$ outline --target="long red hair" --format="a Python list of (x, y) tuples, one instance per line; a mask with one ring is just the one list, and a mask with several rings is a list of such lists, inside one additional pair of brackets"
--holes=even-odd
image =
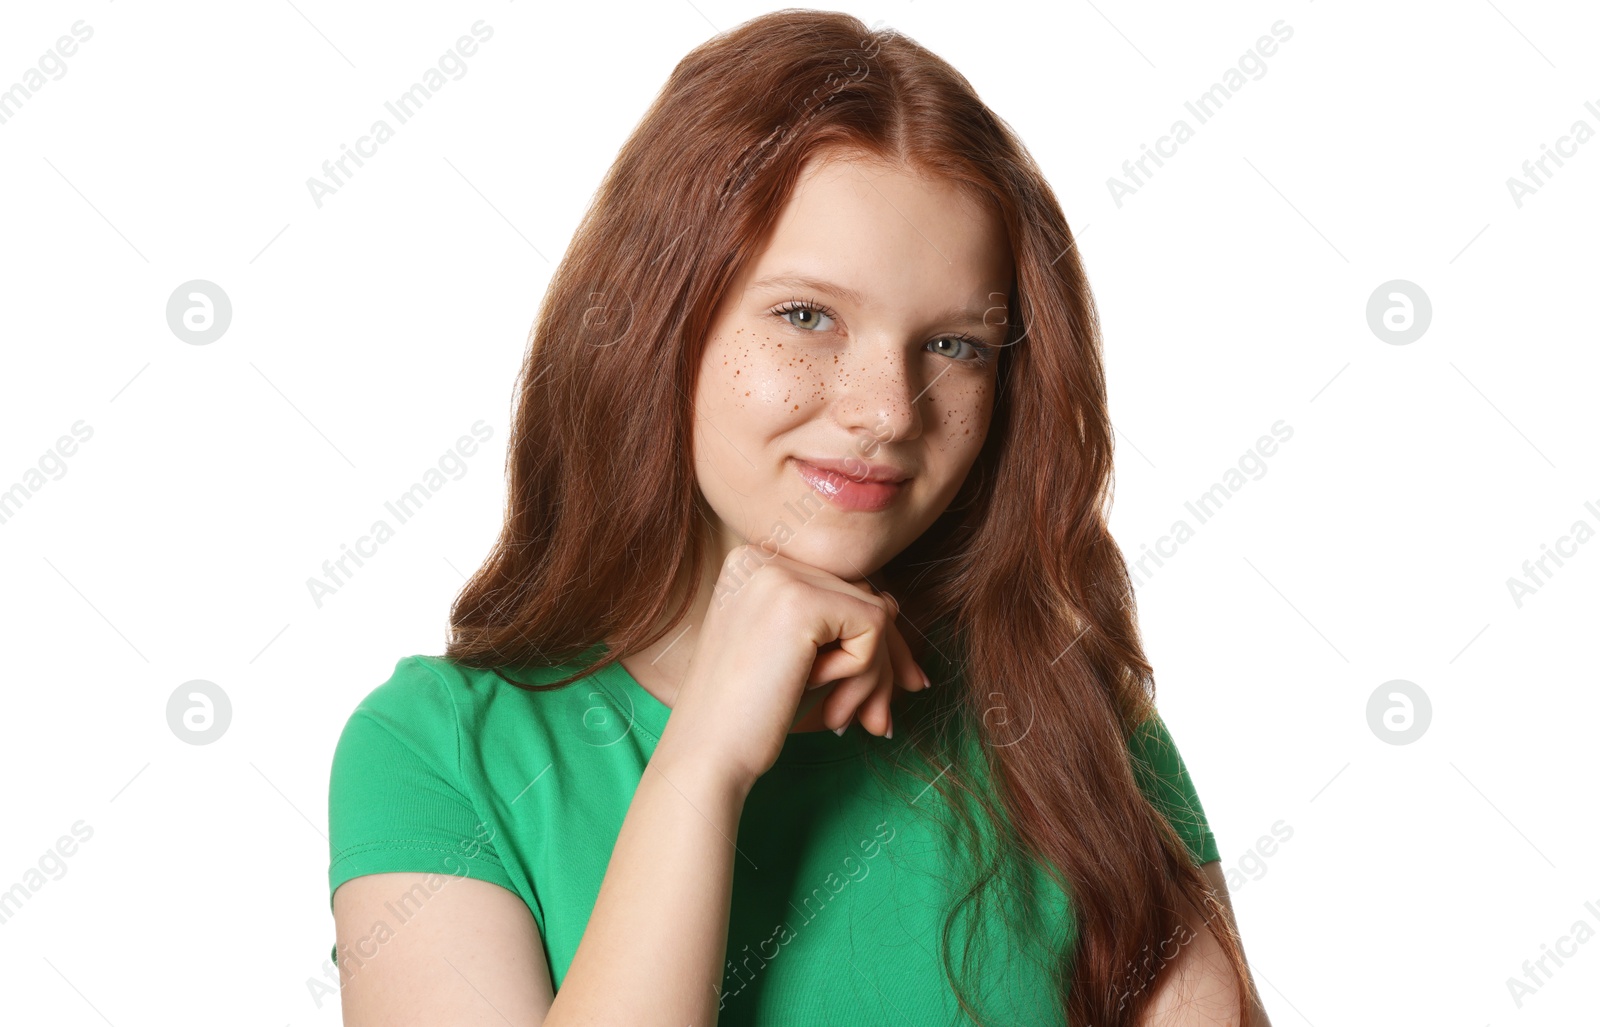
[[(1154, 711), (1152, 674), (1140, 642), (1127, 567), (1107, 528), (1113, 453), (1097, 315), (1069, 226), (1047, 182), (1021, 143), (950, 64), (894, 30), (875, 31), (847, 14), (787, 8), (752, 19), (703, 43), (682, 60), (619, 153), (552, 277), (528, 343), (510, 435), (506, 519), (496, 546), (453, 603), (447, 657), (464, 665), (493, 669), (569, 663), (606, 638), (621, 640), (581, 672), (543, 687), (561, 687), (653, 642), (689, 611), (705, 554), (691, 450), (692, 396), (706, 336), (720, 299), (775, 223), (807, 159), (841, 147), (960, 184), (1002, 219), (1012, 247), (1016, 281), (1007, 308), (1019, 316), (999, 360), (994, 416), (981, 455), (947, 512), (880, 572), (911, 624), (928, 627), (940, 663), (959, 670), (960, 687), (905, 740), (924, 768), (944, 765), (952, 745), (980, 754), (984, 765), (927, 776), (956, 810), (979, 809), (1006, 859), (986, 862), (967, 901), (1024, 855), (1045, 868), (1071, 898), (1072, 924), (1054, 964), (1066, 1023), (1110, 1027), (1135, 1024), (1170, 962), (1150, 955), (1201, 917), (1230, 959), (1247, 1025), (1251, 991), (1239, 939), (1177, 833), (1136, 784), (1127, 739)], [(952, 908), (940, 953), (963, 1008), (976, 1017), (948, 963)], [(1029, 725), (1020, 736), (998, 705)]]

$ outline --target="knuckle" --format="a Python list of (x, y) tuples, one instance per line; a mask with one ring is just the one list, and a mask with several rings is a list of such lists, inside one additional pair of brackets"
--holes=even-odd
[(767, 590), (763, 600), (770, 604), (774, 609), (787, 616), (796, 616), (803, 613), (807, 599), (808, 588), (803, 582), (791, 577), (779, 575), (768, 576), (764, 586)]

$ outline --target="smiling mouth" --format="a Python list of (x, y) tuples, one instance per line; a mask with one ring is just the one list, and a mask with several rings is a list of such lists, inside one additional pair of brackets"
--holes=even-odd
[(898, 481), (868, 481), (858, 480), (834, 470), (819, 467), (798, 458), (793, 458), (796, 471), (814, 490), (842, 510), (870, 512), (880, 511), (890, 506), (906, 489), (909, 479)]

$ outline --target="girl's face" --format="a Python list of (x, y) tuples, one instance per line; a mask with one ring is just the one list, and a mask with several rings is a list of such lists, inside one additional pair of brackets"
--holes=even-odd
[[(712, 553), (719, 559), (739, 543), (756, 543), (849, 580), (863, 579), (901, 552), (935, 521), (957, 493), (983, 445), (992, 412), (998, 353), (1007, 336), (1007, 303), (1014, 268), (1001, 222), (950, 183), (920, 177), (861, 158), (809, 162), (765, 247), (726, 293), (713, 322), (696, 382), (694, 441), (695, 472), (720, 545)], [(870, 475), (902, 478), (896, 485), (863, 481)], [(839, 475), (815, 466), (836, 463)]]

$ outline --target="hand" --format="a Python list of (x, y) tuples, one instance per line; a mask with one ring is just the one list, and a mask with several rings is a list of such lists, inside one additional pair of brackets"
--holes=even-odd
[(732, 550), (724, 562), (720, 590), (710, 606), (656, 754), (663, 762), (710, 761), (715, 771), (746, 790), (775, 763), (807, 692), (833, 684), (823, 702), (824, 723), (836, 728), (861, 712), (886, 733), (894, 686), (920, 691), (927, 679), (894, 624), (899, 606), (891, 597), (874, 593), (867, 582), (852, 582), (810, 565), (745, 544)]
[[(876, 677), (863, 675), (831, 681), (825, 687), (810, 689), (790, 730), (803, 721), (813, 730), (818, 726), (839, 732), (853, 720), (858, 720), (863, 728), (879, 736), (887, 736), (894, 728), (891, 707), (896, 687), (914, 691), (927, 687), (927, 681), (919, 665), (916, 680), (911, 682), (891, 672), (892, 667), (903, 665), (903, 660), (915, 661), (915, 655), (900, 628), (898, 602), (888, 593), (882, 592), (864, 578), (849, 583), (880, 596), (890, 603), (891, 619), (886, 635), (889, 652), (894, 654), (884, 672)], [(840, 647), (837, 640), (822, 647), (814, 674), (826, 675), (827, 671), (823, 658)]]

